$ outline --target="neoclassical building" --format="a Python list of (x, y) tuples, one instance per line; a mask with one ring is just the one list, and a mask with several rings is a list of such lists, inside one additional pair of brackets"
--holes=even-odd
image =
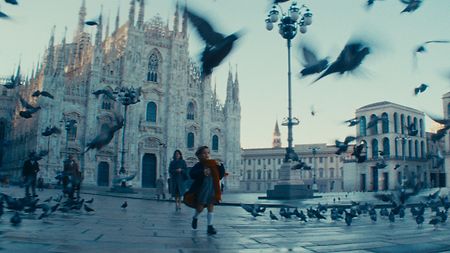
[[(424, 113), (415, 109), (386, 101), (365, 105), (356, 110), (355, 116), (360, 118), (360, 123), (356, 127), (357, 143), (364, 143), (366, 147), (367, 161), (363, 163), (355, 163), (353, 159), (345, 163), (344, 170), (344, 189), (347, 191), (368, 191), (389, 190), (398, 188), (403, 181), (407, 181), (413, 185), (417, 183), (428, 184), (430, 181), (430, 174), (427, 163), (427, 141), (424, 122)], [(417, 135), (409, 136), (407, 128), (411, 123), (415, 125), (418, 131)], [(374, 167), (376, 163), (382, 163), (383, 159), (387, 165), (386, 169), (379, 169)], [(368, 128), (368, 123), (375, 118), (380, 118), (375, 126)], [(394, 169), (398, 163), (399, 168)]]
[[(307, 144), (295, 145), (294, 150), (298, 154), (300, 159), (313, 169), (301, 172), (300, 177), (308, 186), (312, 188), (315, 180), (318, 192), (337, 192), (343, 190), (343, 160), (351, 158), (351, 154), (353, 150), (353, 145), (349, 146), (348, 151), (340, 156), (335, 155), (337, 148), (333, 145), (321, 144)], [(241, 184), (240, 189), (244, 192), (265, 192), (269, 189), (273, 189), (279, 180), (279, 171), (286, 152), (285, 148), (282, 148), (278, 123), (276, 123), (272, 141), (273, 145), (272, 148), (264, 148), (242, 149), (241, 169), (240, 173), (241, 179)]]
[[(444, 162), (444, 166), (443, 173), (445, 173), (446, 185), (447, 187), (450, 186), (450, 135), (450, 131), (446, 131), (448, 132), (444, 138), (443, 154), (445, 158)], [(450, 118), (450, 92), (445, 93), (442, 98), (443, 106), (443, 110), (445, 119), (449, 120)]]
[[(111, 33), (108, 22), (105, 27), (101, 14), (94, 39), (84, 30), (86, 13), (84, 0), (79, 12), (78, 26), (71, 43), (64, 37), (60, 43), (55, 43), (54, 28), (43, 61), (39, 63), (25, 83), (14, 90), (2, 91), (0, 113), (0, 138), (11, 140), (11, 147), (4, 154), (1, 173), (18, 177), (25, 157), (32, 150), (49, 150), (49, 155), (40, 161), (42, 174), (45, 180), (52, 181), (56, 173), (61, 170), (63, 160), (69, 152), (77, 157), (84, 172), (84, 184), (109, 186), (121, 163), (121, 152), (125, 152), (124, 165), (129, 174), (137, 174), (131, 183), (136, 187), (154, 187), (158, 176), (167, 177), (167, 168), (175, 149), (180, 149), (189, 165), (193, 165), (197, 160), (194, 154), (196, 147), (207, 144), (211, 149), (211, 156), (224, 162), (229, 174), (225, 181), (227, 189), (237, 189), (239, 185), (239, 170), (241, 156), (240, 141), (240, 117), (239, 84), (237, 72), (229, 72), (225, 102), (221, 103), (212, 87), (210, 78), (201, 79), (199, 68), (189, 57), (188, 25), (187, 12), (176, 9), (171, 28), (159, 15), (146, 22), (144, 16), (144, 1), (131, 0), (128, 18), (122, 26), (118, 14), (115, 20), (115, 26)], [(126, 121), (125, 147), (122, 151), (122, 130), (118, 131), (110, 144), (99, 150), (91, 150), (83, 154), (85, 147), (105, 125), (114, 125), (114, 114), (124, 115), (124, 105), (103, 96), (96, 97), (91, 93), (100, 89), (113, 90), (117, 87), (141, 87), (140, 103), (128, 106)], [(42, 106), (41, 110), (28, 119), (21, 118), (18, 114), (21, 109), (18, 99), (19, 95), (32, 104)], [(62, 134), (45, 137), (40, 134), (47, 126), (57, 126), (63, 130)], [(54, 95), (54, 99), (30, 96), (36, 90), (45, 90)], [(77, 123), (65, 132), (64, 125), (72, 119)]]

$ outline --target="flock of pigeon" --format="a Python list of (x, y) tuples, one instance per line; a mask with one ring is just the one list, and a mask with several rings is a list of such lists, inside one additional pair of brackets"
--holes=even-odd
[[(64, 199), (62, 195), (54, 198), (52, 196), (41, 202), (37, 199), (27, 197), (21, 198), (15, 198), (6, 194), (2, 193), (0, 195), (0, 217), (5, 214), (5, 207), (7, 211), (14, 214), (10, 218), (11, 225), (19, 225), (22, 221), (22, 217), (25, 217), (29, 219), (38, 219), (40, 220), (54, 215), (58, 211), (61, 213), (81, 213), (82, 209), (87, 213), (92, 213), (96, 211), (89, 205), (93, 205), (94, 199), (92, 198), (86, 201), (84, 199), (78, 200), (68, 198)], [(120, 208), (124, 210), (128, 207), (127, 201), (124, 201)], [(35, 212), (39, 209), (41, 210), (40, 214)]]
[[(328, 58), (319, 59), (315, 54), (313, 49), (306, 46), (301, 46), (300, 50), (303, 54), (304, 63), (304, 67), (300, 72), (301, 77), (307, 76), (315, 74), (320, 74), (312, 83), (316, 82), (328, 75), (335, 73), (339, 74), (350, 73), (359, 67), (367, 56), (371, 53), (371, 47), (365, 41), (349, 41), (342, 50), (334, 62), (329, 63)], [(241, 32), (237, 32), (230, 35), (225, 35), (215, 30), (211, 24), (205, 18), (186, 7), (187, 12), (189, 19), (200, 37), (205, 43), (205, 47), (201, 55), (201, 72), (202, 78), (210, 75), (215, 67), (219, 66), (222, 61), (229, 55), (233, 48), (234, 43), (241, 36)], [(89, 143), (85, 152), (91, 149), (99, 149), (108, 144), (113, 137), (115, 132), (119, 130), (123, 125), (123, 120), (116, 115), (116, 123), (108, 129), (103, 130), (93, 141)], [(435, 121), (445, 126), (432, 136), (432, 141), (438, 141), (444, 137), (450, 127), (450, 121), (438, 118), (428, 115)], [(25, 110), (19, 112), (19, 115), (24, 118), (31, 118), (33, 114), (40, 110), (41, 106), (33, 106), (22, 98), (19, 99)], [(405, 6), (401, 13), (416, 11), (421, 5), (424, 0), (400, 0)], [(425, 42), (416, 48), (413, 53), (415, 59), (417, 54), (426, 52), (426, 46), (435, 43), (450, 43), (448, 40), (431, 40)], [(365, 144), (355, 145), (353, 154), (358, 162), (364, 162), (367, 157), (363, 152)], [(350, 136), (343, 142), (336, 140), (337, 154), (339, 155), (346, 151), (350, 142), (356, 139)], [(116, 99), (112, 91), (106, 90), (99, 90), (92, 93), (97, 97), (101, 94), (115, 101)], [(11, 89), (17, 87), (20, 83), (20, 78), (18, 75), (16, 78), (12, 77), (5, 87)], [(413, 123), (406, 126), (409, 136), (416, 136), (418, 132), (417, 126)], [(414, 94), (418, 95), (426, 91), (429, 85), (423, 83), (414, 89)], [(373, 117), (366, 127), (369, 129), (376, 126), (379, 121), (383, 121), (383, 117)], [(49, 98), (54, 97), (46, 91), (35, 91), (32, 96), (45, 96)], [(345, 121), (350, 126), (358, 125), (360, 121), (359, 117)], [(436, 154), (430, 154), (431, 158), (437, 158), (439, 165), (443, 162), (442, 156), (439, 152)], [(92, 26), (99, 25), (95, 19), (84, 22), (87, 25)], [(373, 7), (374, 3), (381, 0), (367, 0), (367, 8)], [(280, 4), (289, 0), (274, 0), (272, 4)], [(10, 4), (17, 5), (17, 0), (4, 0)], [(312, 109), (311, 113), (314, 117), (315, 113)], [(308, 169), (305, 163), (302, 167)], [(4, 13), (2, 15), (8, 17)]]
[[(403, 219), (407, 219), (406, 212), (408, 206), (412, 217), (419, 227), (425, 222), (425, 217), (429, 218), (427, 222), (436, 228), (439, 224), (447, 222), (448, 216), (448, 210), (450, 207), (450, 203), (447, 196), (439, 196), (439, 190), (434, 193), (423, 199), (427, 202), (421, 202), (418, 204), (406, 204), (400, 199), (394, 199), (393, 195), (381, 194), (374, 196), (385, 202), (389, 202), (389, 204), (376, 206), (372, 204), (351, 201), (351, 205), (335, 205), (331, 206), (318, 204), (316, 208), (310, 207), (304, 211), (300, 210), (296, 207), (281, 207), (278, 212), (279, 217), (270, 210), (269, 217), (271, 221), (282, 219), (286, 221), (291, 220), (297, 220), (305, 223), (312, 220), (318, 221), (323, 220), (330, 220), (334, 222), (343, 221), (349, 226), (352, 224), (353, 220), (360, 219), (367, 217), (374, 223), (378, 221), (378, 217), (388, 219), (391, 224), (395, 222), (396, 218)], [(253, 217), (264, 216), (267, 207), (256, 204), (241, 204), (241, 207)], [(427, 208), (431, 209), (429, 217), (424, 214)]]

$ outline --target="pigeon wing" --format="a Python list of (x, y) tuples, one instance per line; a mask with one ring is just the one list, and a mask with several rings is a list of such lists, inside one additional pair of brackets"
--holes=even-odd
[(33, 109), (34, 107), (26, 101), (26, 100), (21, 97), (19, 97), (21, 104), (24, 108), (29, 109)]
[(315, 64), (319, 61), (318, 60), (314, 52), (309, 48), (305, 46), (303, 46), (302, 49), (304, 62), (306, 63), (302, 64), (306, 67), (306, 66), (310, 66)]
[(190, 20), (195, 27), (201, 37), (207, 44), (212, 45), (216, 44), (222, 40), (224, 39), (224, 35), (221, 34), (215, 31), (214, 30), (210, 24), (204, 19), (188, 10), (187, 12)]
[(41, 94), (41, 95), (52, 99), (55, 97), (53, 95), (46, 91), (42, 91)]

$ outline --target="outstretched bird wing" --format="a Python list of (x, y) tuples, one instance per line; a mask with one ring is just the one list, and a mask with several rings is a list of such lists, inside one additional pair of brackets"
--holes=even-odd
[(188, 15), (190, 20), (203, 40), (209, 45), (213, 45), (218, 43), (224, 39), (224, 35), (215, 31), (212, 27), (206, 20), (195, 14), (189, 10), (187, 10)]
[(305, 46), (304, 46), (300, 49), (302, 49), (304, 62), (303, 64), (306, 68), (306, 66), (310, 66), (316, 64), (318, 61), (316, 54), (313, 51), (313, 50)]
[(48, 92), (47, 91), (43, 91), (42, 90), (41, 95), (49, 98), (54, 99), (54, 96)]
[(35, 108), (24, 99), (20, 96), (19, 98), (22, 106), (27, 109), (33, 109)]

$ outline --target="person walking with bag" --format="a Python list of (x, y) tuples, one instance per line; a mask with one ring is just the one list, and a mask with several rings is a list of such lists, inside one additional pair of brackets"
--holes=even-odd
[(175, 199), (176, 205), (176, 211), (181, 210), (181, 196), (185, 193), (184, 184), (185, 180), (187, 180), (187, 167), (180, 150), (175, 150), (173, 155), (173, 159), (170, 164), (169, 167), (170, 178), (171, 186), (170, 184), (172, 197), (176, 198)]
[(225, 176), (225, 170), (224, 165), (215, 160), (210, 160), (210, 152), (208, 146), (202, 146), (197, 149), (195, 154), (200, 161), (192, 167), (189, 175), (194, 180), (189, 191), (185, 193), (183, 201), (188, 206), (195, 209), (194, 215), (191, 223), (193, 229), (197, 229), (198, 217), (205, 207), (208, 209), (207, 217), (207, 231), (208, 235), (213, 235), (217, 233), (217, 231), (213, 226), (214, 205), (219, 203), (221, 199), (220, 180)]

